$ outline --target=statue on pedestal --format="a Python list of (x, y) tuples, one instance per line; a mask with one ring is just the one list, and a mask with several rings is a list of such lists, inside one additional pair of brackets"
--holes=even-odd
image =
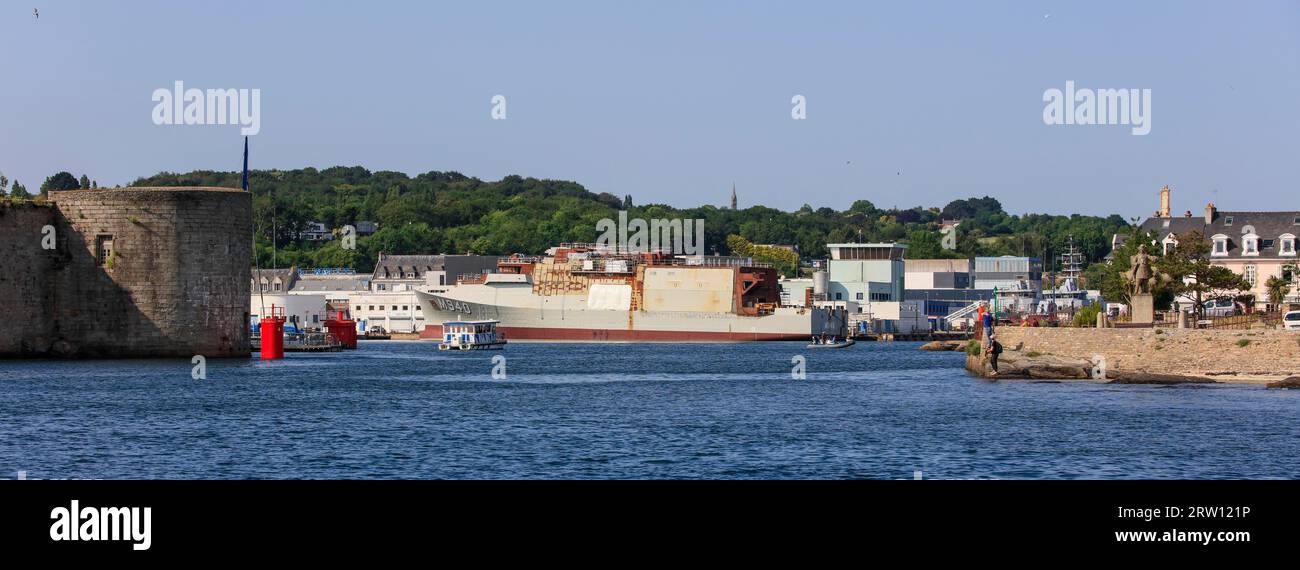
[(1139, 252), (1130, 258), (1131, 266), (1127, 275), (1128, 287), (1130, 295), (1150, 295), (1153, 282), (1157, 276), (1151, 266), (1151, 257), (1147, 254), (1145, 245), (1139, 247)]
[(1131, 266), (1126, 276), (1129, 299), (1131, 322), (1137, 324), (1148, 324), (1154, 322), (1154, 296), (1152, 292), (1154, 286), (1158, 280), (1167, 280), (1165, 276), (1159, 274), (1152, 268), (1152, 259), (1144, 245), (1139, 248), (1139, 252), (1130, 258)]

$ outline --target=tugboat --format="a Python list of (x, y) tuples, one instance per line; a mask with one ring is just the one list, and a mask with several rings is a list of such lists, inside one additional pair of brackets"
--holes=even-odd
[(499, 321), (493, 320), (483, 321), (451, 321), (442, 323), (443, 341), (439, 345), (439, 350), (499, 350), (504, 348), (506, 341), (502, 335), (496, 331)]

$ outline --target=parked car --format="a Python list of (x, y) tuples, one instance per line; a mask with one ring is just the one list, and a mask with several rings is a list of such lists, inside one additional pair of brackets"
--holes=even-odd
[(385, 328), (381, 326), (373, 326), (369, 328), (368, 334), (375, 335), (383, 335), (388, 333)]
[(1203, 305), (1205, 317), (1223, 317), (1239, 315), (1241, 313), (1233, 299), (1227, 298), (1208, 300)]
[(1282, 324), (1284, 329), (1290, 331), (1300, 331), (1300, 310), (1296, 311), (1290, 311), (1284, 315)]

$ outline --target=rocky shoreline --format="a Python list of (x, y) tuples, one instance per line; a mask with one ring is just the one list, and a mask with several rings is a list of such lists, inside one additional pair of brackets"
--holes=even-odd
[(1277, 330), (1197, 330), (1003, 327), (996, 332), (1004, 350), (999, 359), (999, 374), (993, 377), (987, 357), (982, 354), (980, 341), (961, 342), (959, 347), (948, 341), (930, 343), (920, 348), (929, 351), (945, 350), (966, 352), (966, 369), (974, 376), (993, 379), (1069, 380), (1126, 384), (1253, 384), (1280, 389), (1300, 389), (1300, 334)]
[(1074, 380), (1104, 382), (1114, 384), (1157, 384), (1161, 385), (1184, 384), (1213, 384), (1219, 381), (1203, 377), (1103, 369), (1093, 361), (1049, 355), (1027, 354), (1016, 351), (1004, 351), (999, 359), (999, 372), (994, 376), (987, 357), (967, 353), (966, 369), (979, 377), (990, 379)]

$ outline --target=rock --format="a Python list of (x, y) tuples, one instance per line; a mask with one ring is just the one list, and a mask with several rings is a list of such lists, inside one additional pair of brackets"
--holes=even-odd
[(1139, 384), (1162, 385), (1191, 384), (1212, 384), (1217, 382), (1207, 378), (1140, 372), (1129, 372), (1113, 371), (1107, 375), (1111, 384)]
[(992, 370), (987, 357), (968, 355), (967, 362), (967, 369), (985, 378), (1053, 380), (1087, 379), (1091, 377), (1092, 362), (1081, 359), (1072, 359), (1049, 355), (1029, 356), (1021, 353), (1004, 352), (999, 359), (999, 370), (996, 376), (992, 376)]
[(1267, 384), (1267, 389), (1300, 389), (1300, 376), (1293, 376), (1280, 381), (1272, 382)]
[(50, 354), (59, 358), (69, 358), (76, 355), (77, 351), (77, 347), (71, 343), (63, 339), (60, 339), (51, 344), (50, 350)]
[(932, 341), (921, 346), (919, 350), (926, 351), (961, 351), (965, 349), (966, 343), (963, 341)]

